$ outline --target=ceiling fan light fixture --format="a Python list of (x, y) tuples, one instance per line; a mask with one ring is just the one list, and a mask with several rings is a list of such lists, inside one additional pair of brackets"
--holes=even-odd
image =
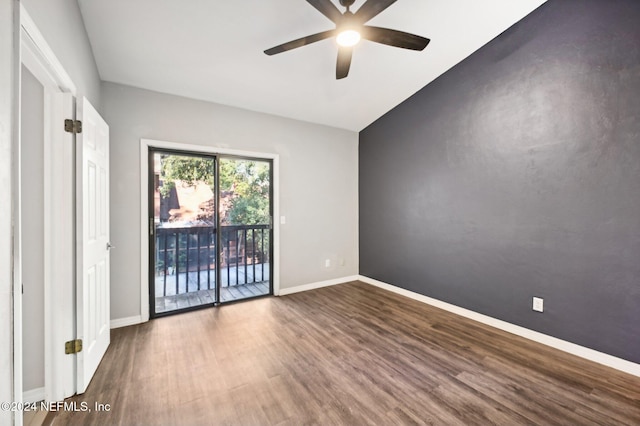
[(348, 29), (343, 31), (338, 34), (336, 40), (338, 44), (343, 47), (350, 47), (354, 46), (360, 42), (361, 36), (359, 32), (353, 29)]
[(341, 6), (345, 7), (346, 11), (342, 13), (334, 4), (335, 0), (305, 0), (313, 7), (336, 25), (335, 29), (321, 32), (287, 42), (264, 51), (268, 56), (288, 51), (330, 38), (335, 37), (338, 47), (338, 57), (336, 63), (336, 79), (340, 80), (348, 76), (352, 58), (353, 48), (363, 38), (370, 41), (394, 47), (412, 50), (421, 51), (429, 44), (430, 40), (424, 37), (396, 30), (368, 25), (364, 25), (398, 0), (365, 0), (355, 13), (351, 12), (350, 8), (357, 0), (339, 0)]

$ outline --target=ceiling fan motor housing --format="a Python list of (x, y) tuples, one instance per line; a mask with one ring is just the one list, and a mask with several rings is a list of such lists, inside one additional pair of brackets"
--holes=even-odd
[(339, 0), (340, 4), (344, 7), (348, 8), (356, 1), (354, 0)]
[(343, 13), (342, 17), (336, 25), (337, 29), (340, 31), (351, 29), (357, 30), (360, 27), (359, 22), (355, 19), (355, 15), (350, 11), (347, 11)]

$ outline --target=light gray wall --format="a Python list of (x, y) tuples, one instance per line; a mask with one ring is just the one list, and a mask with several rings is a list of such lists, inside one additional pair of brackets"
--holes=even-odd
[[(14, 45), (13, 0), (0, 0), (0, 205), (3, 209), (3, 214), (0, 214), (0, 402), (13, 400), (13, 385), (12, 376), (13, 366), (12, 357), (13, 353), (12, 334), (12, 284), (11, 229), (13, 204), (11, 194), (13, 168), (12, 163), (12, 128), (14, 117), (14, 84), (16, 63)], [(12, 423), (13, 412), (5, 410), (0, 410), (0, 425), (8, 425)]]
[[(281, 289), (358, 274), (357, 218), (357, 133), (179, 97), (152, 92), (111, 83), (104, 83), (102, 89), (104, 116), (110, 127), (111, 151), (111, 227), (112, 241), (117, 248), (111, 253), (111, 318), (116, 319), (140, 315), (140, 197), (145, 195), (140, 193), (140, 139), (143, 138), (280, 154), (280, 207), (288, 222), (281, 227)], [(333, 267), (325, 269), (323, 259), (334, 257)], [(338, 266), (335, 261), (340, 257), (345, 258), (345, 266)]]
[(24, 290), (23, 297), (23, 387), (25, 391), (44, 387), (44, 253), (43, 246), (44, 224), (44, 147), (43, 143), (44, 129), (44, 87), (23, 65), (22, 69), (21, 92), (21, 153), (22, 159), (21, 177), (23, 196), (21, 222), (22, 223), (23, 281)]
[(100, 110), (100, 79), (79, 7), (76, 0), (21, 0), (23, 5), (50, 46), (78, 89), (78, 96), (85, 96), (99, 112)]

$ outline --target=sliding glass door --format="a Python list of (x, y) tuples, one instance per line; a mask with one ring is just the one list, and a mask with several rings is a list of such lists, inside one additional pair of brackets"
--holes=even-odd
[(155, 317), (244, 299), (272, 294), (271, 264), (272, 252), (272, 170), (270, 161), (161, 150), (151, 150), (149, 154), (149, 180), (150, 308), (151, 316)]
[(266, 161), (225, 157), (219, 159), (220, 181), (220, 219), (221, 287), (220, 298), (222, 302), (238, 300), (272, 293), (271, 284), (271, 163)]

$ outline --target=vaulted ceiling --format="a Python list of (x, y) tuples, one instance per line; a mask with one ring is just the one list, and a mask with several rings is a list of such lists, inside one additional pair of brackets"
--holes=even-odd
[[(342, 80), (335, 80), (337, 47), (333, 38), (274, 56), (264, 55), (263, 50), (299, 37), (334, 28), (334, 24), (303, 0), (107, 0), (78, 0), (102, 80), (143, 88), (356, 131), (361, 130), (528, 14), (547, 0), (399, 0), (372, 20), (369, 24), (417, 34), (431, 39), (429, 46), (422, 53), (363, 41), (355, 48), (349, 77)], [(365, 1), (357, 0), (352, 8), (355, 12)], [(342, 10), (337, 0), (331, 0)]]

